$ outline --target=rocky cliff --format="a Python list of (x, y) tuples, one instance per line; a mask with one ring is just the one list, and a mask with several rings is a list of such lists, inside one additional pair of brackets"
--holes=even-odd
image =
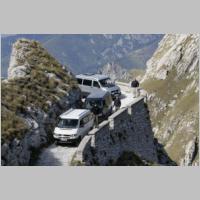
[(112, 62), (110, 63), (108, 63), (105, 65), (100, 69), (99, 68), (99, 73), (105, 74), (106, 75), (110, 77), (113, 81), (121, 79), (123, 80), (127, 80), (129, 79), (129, 75), (128, 70), (125, 70), (127, 69), (121, 67), (119, 64)]
[(2, 81), (2, 92), (1, 113), (2, 117), (1, 122), (2, 129), (1, 140), (1, 165), (30, 165), (32, 160), (39, 149), (51, 141), (52, 135), (52, 130), (55, 125), (57, 117), (65, 110), (72, 106), (79, 97), (80, 93), (73, 75), (64, 67), (59, 63), (36, 41), (22, 39), (13, 44), (8, 73), (8, 79)]
[(159, 142), (164, 146), (165, 150), (170, 158), (180, 165), (199, 165), (199, 159), (198, 153), (199, 147), (199, 84), (198, 86), (199, 78), (199, 34), (166, 34), (160, 43), (158, 48), (151, 59), (147, 63), (147, 70), (142, 82), (142, 87), (148, 91), (148, 102), (155, 135)]

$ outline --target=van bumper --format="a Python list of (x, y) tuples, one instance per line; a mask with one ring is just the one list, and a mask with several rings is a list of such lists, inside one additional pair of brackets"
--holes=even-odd
[(79, 137), (78, 135), (76, 136), (71, 137), (73, 136), (60, 136), (62, 137), (55, 135), (53, 135), (54, 139), (59, 142), (62, 143), (71, 143), (76, 141)]

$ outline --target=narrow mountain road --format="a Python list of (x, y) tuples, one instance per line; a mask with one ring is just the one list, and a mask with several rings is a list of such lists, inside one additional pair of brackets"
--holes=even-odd
[[(78, 147), (67, 144), (59, 145), (53, 144), (48, 147), (43, 149), (38, 159), (35, 164), (37, 166), (69, 166), (70, 164), (74, 154), (75, 154), (77, 148)], [(133, 98), (132, 93), (128, 92), (124, 87), (121, 88), (122, 92), (121, 103), (121, 108), (125, 107), (133, 101)]]
[(38, 166), (69, 166), (73, 156), (76, 151), (77, 147), (68, 145), (63, 145), (65, 144), (59, 145), (53, 144), (48, 147), (43, 149), (43, 150), (38, 159), (35, 165)]

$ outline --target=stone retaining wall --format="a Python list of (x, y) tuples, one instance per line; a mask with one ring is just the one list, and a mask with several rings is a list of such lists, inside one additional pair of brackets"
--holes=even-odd
[(143, 159), (153, 162), (157, 162), (157, 156), (156, 151), (153, 140), (153, 134), (150, 121), (149, 116), (148, 110), (143, 98), (139, 98), (134, 101), (126, 108), (121, 109), (112, 115), (105, 121), (100, 124), (98, 128), (96, 128), (89, 132), (87, 136), (83, 138), (83, 139), (78, 147), (74, 160), (80, 163), (87, 165), (110, 165), (114, 164), (119, 157), (124, 151), (128, 151), (133, 152), (140, 156)]

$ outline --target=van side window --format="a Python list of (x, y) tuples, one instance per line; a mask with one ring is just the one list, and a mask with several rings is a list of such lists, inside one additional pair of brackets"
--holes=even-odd
[(80, 122), (80, 127), (84, 127), (84, 122), (82, 118)]
[(87, 79), (83, 80), (83, 85), (92, 86), (92, 80), (85, 80)]
[(97, 81), (93, 81), (93, 87), (97, 87), (100, 88), (99, 83)]
[(89, 115), (87, 115), (87, 116), (83, 118), (84, 125), (85, 123), (86, 125), (89, 121)]
[(82, 84), (82, 79), (78, 78), (77, 77), (78, 84), (82, 85), (80, 84)]
[(90, 120), (89, 116), (91, 115), (88, 115), (86, 116), (82, 119), (81, 119), (80, 123), (80, 127), (84, 127), (84, 125), (88, 123)]

